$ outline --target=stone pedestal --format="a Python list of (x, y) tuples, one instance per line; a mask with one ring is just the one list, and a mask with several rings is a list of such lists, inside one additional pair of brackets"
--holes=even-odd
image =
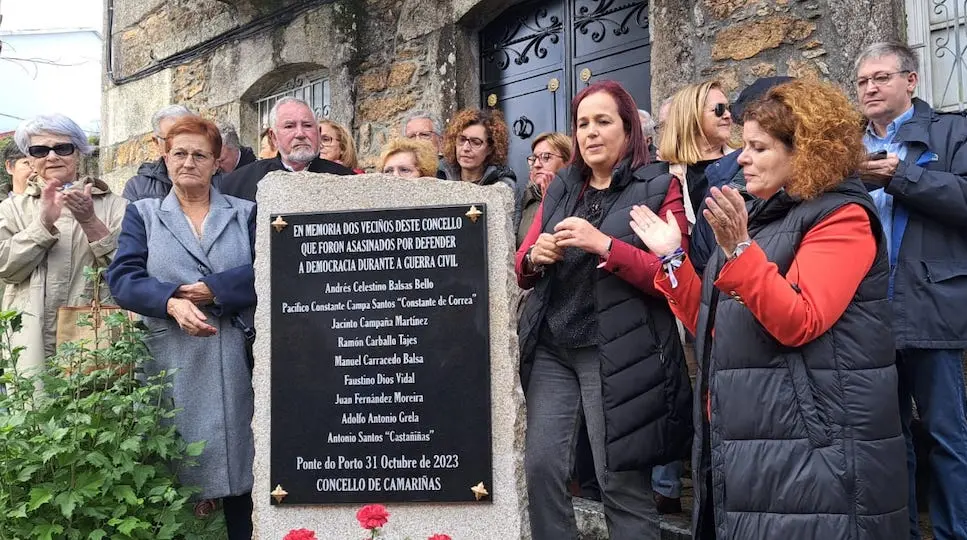
[[(345, 177), (304, 173), (273, 173), (260, 182), (258, 197), (258, 225), (255, 267), (259, 304), (256, 319), (255, 367), (253, 379), (256, 399), (253, 427), (256, 442), (254, 500), (255, 539), (279, 540), (293, 528), (315, 529), (317, 537), (329, 540), (358, 539), (364, 535), (354, 516), (361, 505), (271, 505), (270, 461), (271, 455), (271, 363), (286, 360), (271, 357), (272, 294), (270, 276), (271, 215), (311, 212), (344, 211), (431, 206), (485, 204), (488, 236), (489, 316), (491, 377), (493, 485), (489, 486), (490, 498), (481, 502), (439, 504), (417, 503), (385, 504), (391, 516), (380, 537), (422, 539), (439, 532), (460, 540), (529, 539), (523, 466), (523, 451), (525, 424), (524, 401), (519, 382), (515, 311), (518, 292), (513, 273), (513, 193), (503, 186), (481, 187), (469, 184), (428, 179), (406, 180), (376, 174)], [(451, 337), (459, 344), (461, 335)], [(322, 449), (327, 441), (319, 441)]]

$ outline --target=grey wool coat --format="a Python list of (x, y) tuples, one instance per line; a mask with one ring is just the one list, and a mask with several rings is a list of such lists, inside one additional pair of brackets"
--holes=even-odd
[[(251, 327), (255, 303), (254, 278), (254, 226), (255, 208), (252, 202), (223, 195), (212, 187), (209, 213), (204, 223), (200, 240), (196, 237), (173, 191), (163, 199), (143, 199), (129, 205), (122, 224), (117, 253), (108, 271), (108, 282), (118, 305), (142, 315), (149, 330), (146, 343), (154, 359), (145, 369), (147, 374), (175, 370), (171, 392), (175, 408), (183, 409), (174, 419), (181, 436), (188, 442), (207, 441), (198, 466), (179, 470), (181, 483), (202, 488), (201, 499), (245, 494), (252, 490), (254, 445), (251, 423), (253, 412), (253, 391), (246, 350), (246, 339), (242, 329)], [(167, 315), (167, 302), (179, 286), (204, 281), (215, 296), (215, 302), (202, 308), (210, 324), (218, 330), (215, 336), (193, 337), (182, 331), (175, 320)]]

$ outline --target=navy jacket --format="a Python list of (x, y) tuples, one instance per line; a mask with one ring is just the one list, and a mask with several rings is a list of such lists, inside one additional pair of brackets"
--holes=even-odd
[(140, 166), (137, 174), (126, 182), (123, 189), (122, 196), (132, 203), (144, 198), (162, 198), (166, 197), (172, 186), (163, 158), (159, 158), (157, 161), (144, 163)]
[[(713, 231), (703, 216), (703, 212), (706, 207), (704, 196), (696, 216), (696, 222), (690, 238), (689, 256), (697, 273), (701, 276), (707, 263), (717, 246)], [(744, 189), (745, 180), (737, 160), (742, 151), (738, 150), (725, 155), (707, 168), (705, 174), (709, 187), (723, 188), (726, 184)]]
[[(270, 159), (259, 160), (237, 169), (229, 174), (213, 178), (212, 184), (220, 193), (254, 202), (256, 201), (257, 186), (264, 176), (273, 171), (283, 171), (287, 170), (283, 164), (279, 155)], [(355, 175), (352, 170), (334, 162), (320, 158), (316, 158), (306, 167), (305, 172), (322, 173), (341, 175)]]
[(908, 222), (899, 247), (894, 275), (894, 331), (897, 348), (954, 349), (967, 348), (967, 252), (967, 127), (964, 115), (938, 113), (922, 100), (914, 99), (914, 116), (897, 130), (894, 142), (908, 144), (908, 153), (884, 189), (909, 211)]

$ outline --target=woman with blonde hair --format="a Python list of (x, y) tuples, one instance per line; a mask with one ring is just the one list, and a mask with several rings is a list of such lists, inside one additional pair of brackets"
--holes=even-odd
[(891, 308), (886, 296), (890, 267), (877, 209), (855, 172), (866, 155), (862, 139), (862, 118), (841, 90), (827, 83), (796, 81), (774, 87), (744, 111), (742, 164), (748, 192), (757, 198), (749, 208), (737, 188), (711, 188), (703, 215), (713, 229), (718, 246), (700, 277), (683, 249), (681, 228), (670, 212), (665, 220), (643, 205), (632, 210), (634, 232), (663, 264), (653, 283), (667, 298), (674, 314), (696, 335), (699, 358), (694, 407), (693, 484), (695, 488), (693, 531), (696, 540), (809, 540), (820, 538), (859, 540), (899, 540), (908, 536), (906, 451), (900, 423)]
[(729, 102), (719, 82), (714, 80), (685, 86), (673, 95), (667, 118), (663, 119), (658, 150), (661, 159), (669, 163), (671, 172), (683, 181), (687, 216), (690, 226), (694, 226), (700, 204), (708, 189), (708, 181), (705, 176), (706, 168), (732, 151), (730, 144), (732, 121)]
[(385, 145), (380, 156), (379, 171), (385, 174), (407, 178), (435, 177), (438, 166), (438, 158), (435, 151), (430, 142), (417, 139), (398, 138), (391, 141)]
[(572, 139), (563, 133), (553, 132), (546, 132), (538, 135), (531, 144), (532, 154), (527, 157), (527, 161), (529, 169), (529, 182), (524, 192), (521, 202), (521, 221), (517, 230), (517, 242), (518, 248), (523, 241), (539, 207), (545, 191), (559, 170), (566, 166), (571, 161), (572, 153)]
[(364, 172), (359, 166), (354, 139), (347, 129), (342, 125), (327, 119), (323, 119), (318, 121), (320, 134), (320, 157), (327, 160), (343, 165), (359, 174)]

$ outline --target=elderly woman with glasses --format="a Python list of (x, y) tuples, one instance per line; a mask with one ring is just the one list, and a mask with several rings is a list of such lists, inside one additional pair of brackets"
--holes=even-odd
[(173, 418), (180, 434), (188, 441), (207, 440), (197, 466), (178, 471), (182, 483), (200, 488), (200, 500), (222, 498), (229, 540), (251, 540), (251, 522), (254, 444), (251, 426), (254, 398), (250, 375), (253, 367), (249, 352), (255, 304), (254, 273), (255, 205), (251, 202), (222, 194), (211, 185), (222, 143), (218, 129), (212, 122), (192, 115), (179, 119), (167, 133), (164, 158), (172, 181), (172, 190), (165, 199), (144, 199), (130, 205), (124, 217), (117, 255), (108, 271), (108, 282), (120, 306), (143, 315), (149, 332), (145, 340), (154, 360), (144, 367), (147, 373), (174, 372), (170, 395), (180, 412)]
[(342, 125), (327, 119), (319, 120), (320, 148), (320, 157), (339, 164), (351, 169), (358, 174), (365, 173), (359, 166), (355, 142), (348, 130)]
[(527, 162), (529, 169), (529, 182), (525, 190), (520, 204), (521, 210), (521, 221), (517, 229), (517, 247), (521, 245), (533, 221), (547, 187), (553, 179), (557, 172), (570, 162), (572, 153), (572, 143), (570, 137), (562, 133), (546, 132), (538, 135), (531, 144), (532, 154), (527, 157)]
[[(55, 352), (58, 307), (90, 304), (94, 292), (84, 273), (84, 267), (107, 267), (115, 253), (126, 201), (112, 193), (102, 180), (78, 175), (82, 156), (90, 153), (92, 149), (83, 130), (72, 119), (60, 114), (36, 116), (21, 123), (13, 137), (18, 148), (27, 155), (35, 175), (28, 180), (23, 195), (4, 199), (0, 206), (0, 277), (6, 285), (2, 301), (3, 309), (23, 311), (23, 326), (12, 338), (11, 346), (26, 346), (18, 362), (23, 369), (41, 368), (46, 357)], [(110, 292), (104, 287), (98, 293), (101, 302), (109, 302)]]
[(431, 143), (417, 138), (400, 138), (393, 140), (386, 144), (381, 153), (379, 169), (382, 173), (404, 178), (436, 177), (437, 169), (437, 156)]
[(520, 367), (527, 408), (525, 462), (532, 533), (535, 540), (576, 539), (575, 518), (566, 486), (574, 457), (578, 427), (583, 416), (586, 425), (610, 536), (614, 540), (659, 538), (657, 516), (648, 481), (652, 466), (686, 456), (691, 436), (691, 391), (673, 314), (653, 284), (660, 267), (659, 258), (645, 249), (630, 227), (630, 210), (636, 205), (646, 205), (663, 215), (675, 214), (683, 230), (685, 225), (680, 184), (661, 163), (650, 164), (634, 99), (617, 82), (605, 81), (587, 87), (572, 100), (573, 160), (551, 182), (515, 261), (519, 286), (531, 290), (519, 319)]

